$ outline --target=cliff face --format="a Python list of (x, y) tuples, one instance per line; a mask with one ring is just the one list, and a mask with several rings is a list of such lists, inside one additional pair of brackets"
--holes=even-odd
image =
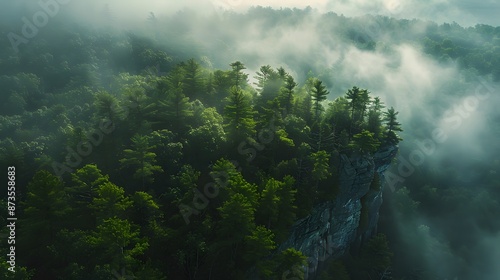
[(383, 178), (383, 173), (387, 169), (398, 150), (398, 146), (387, 146), (382, 148), (371, 157), (366, 156), (349, 158), (345, 155), (341, 155), (340, 174), (340, 190), (335, 200), (316, 205), (309, 216), (296, 222), (292, 228), (288, 240), (281, 244), (278, 251), (291, 247), (301, 251), (308, 259), (308, 267), (306, 267), (306, 279), (315, 274), (320, 263), (330, 257), (337, 258), (345, 254), (351, 246), (358, 246), (375, 234), (379, 216), (379, 209), (382, 203), (382, 187), (378, 190), (369, 188), (376, 172)]

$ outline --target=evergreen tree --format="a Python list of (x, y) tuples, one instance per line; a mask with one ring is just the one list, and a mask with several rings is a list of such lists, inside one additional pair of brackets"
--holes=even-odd
[(219, 242), (218, 246), (222, 246), (222, 250), (228, 250), (229, 255), (227, 257), (228, 265), (235, 264), (235, 263), (239, 257), (238, 250), (239, 246), (246, 236), (250, 235), (255, 228), (254, 216), (255, 208), (249, 200), (241, 193), (232, 194), (227, 201), (225, 201), (223, 205), (217, 209), (221, 218), (218, 224), (217, 235)]
[(98, 92), (95, 96), (95, 104), (97, 117), (101, 119), (106, 119), (110, 121), (115, 124), (120, 118), (119, 102), (117, 98), (110, 94), (106, 92)]
[(397, 121), (397, 116), (399, 112), (396, 112), (393, 107), (390, 107), (386, 113), (384, 113), (385, 117), (384, 120), (386, 124), (387, 131), (386, 136), (387, 141), (391, 142), (392, 143), (397, 143), (402, 140), (396, 133), (397, 132), (403, 131), (400, 126), (402, 125)]
[(257, 81), (255, 84), (259, 93), (262, 94), (266, 86), (269, 82), (277, 77), (277, 73), (274, 71), (270, 65), (264, 65), (266, 66), (261, 66), (259, 72), (258, 71), (254, 77)]
[(110, 182), (105, 183), (100, 185), (95, 191), (96, 194), (89, 207), (94, 210), (94, 216), (101, 220), (113, 217), (120, 217), (124, 214), (126, 209), (130, 207), (132, 203), (129, 198), (125, 197), (125, 191), (120, 187)]
[(242, 258), (247, 262), (248, 266), (256, 266), (258, 272), (261, 277), (269, 277), (273, 274), (272, 268), (272, 264), (265, 258), (270, 255), (271, 251), (275, 249), (276, 245), (274, 241), (274, 234), (270, 230), (265, 227), (261, 226), (256, 226), (249, 235), (245, 236), (244, 240), (245, 242), (245, 253)]
[(233, 142), (237, 142), (251, 136), (255, 133), (255, 122), (253, 118), (254, 112), (247, 97), (245, 95), (242, 90), (237, 87), (233, 86), (230, 91), (229, 96), (226, 100), (226, 105), (224, 109), (224, 116), (226, 123), (226, 127), (230, 138)]
[(358, 133), (364, 120), (364, 115), (368, 105), (370, 101), (369, 92), (365, 89), (361, 89), (354, 86), (353, 88), (348, 90), (346, 94), (346, 99), (350, 100), (351, 113), (351, 117), (349, 131), (349, 137), (356, 133)]
[(232, 85), (237, 87), (241, 87), (242, 85), (246, 83), (248, 75), (243, 73), (242, 74), (242, 70), (246, 69), (246, 68), (243, 63), (239, 62), (241, 61), (237, 61), (230, 64), (232, 68), (231, 76), (233, 81)]
[(384, 234), (378, 234), (369, 240), (366, 245), (362, 248), (359, 261), (362, 268), (360, 268), (366, 272), (365, 276), (374, 279), (391, 279), (385, 277), (389, 275), (391, 263), (391, 259), (393, 255), (389, 248), (387, 239)]
[(137, 261), (133, 258), (142, 256), (149, 246), (149, 245), (146, 239), (140, 237), (138, 229), (127, 220), (112, 217), (103, 221), (99, 224), (94, 232), (88, 239), (89, 244), (96, 253), (96, 262), (102, 264), (108, 264), (116, 270), (118, 270), (123, 267), (128, 263), (128, 266), (137, 265)]
[(86, 229), (91, 228), (96, 226), (96, 221), (93, 210), (89, 207), (97, 195), (97, 189), (104, 184), (110, 183), (108, 175), (103, 175), (100, 169), (94, 164), (88, 164), (71, 174), (72, 187), (68, 189), (68, 193), (70, 194), (71, 198), (73, 213), (77, 217), (78, 223), (74, 225), (78, 228)]
[(35, 279), (54, 279), (54, 273), (51, 269), (53, 266), (52, 262), (56, 261), (50, 247), (55, 241), (56, 233), (68, 224), (67, 215), (71, 210), (68, 204), (68, 198), (64, 188), (64, 184), (55, 176), (44, 170), (41, 170), (36, 173), (30, 182), (27, 187), (27, 196), (25, 201), (20, 203), (24, 212), (18, 224), (23, 230), (17, 231), (18, 235), (16, 245), (23, 260), (27, 267), (38, 268), (35, 275)]
[(323, 180), (331, 176), (331, 174), (329, 170), (329, 154), (325, 151), (317, 151), (319, 152), (312, 153), (311, 156), (311, 160), (313, 163), (312, 176), (314, 180), (319, 181)]
[(264, 225), (269, 229), (273, 228), (279, 217), (279, 211), (280, 199), (279, 195), (282, 191), (282, 184), (278, 181), (271, 178), (265, 182), (264, 188), (262, 191), (260, 199), (259, 207), (257, 211), (257, 215), (258, 221)]
[(156, 113), (155, 106), (154, 104), (150, 102), (149, 97), (144, 93), (144, 89), (140, 88), (133, 88), (125, 92), (125, 101), (127, 108), (128, 106), (129, 113), (127, 117), (130, 130), (134, 132), (134, 133), (147, 131), (150, 127), (149, 118)]
[(325, 87), (320, 80), (316, 80), (313, 85), (313, 87), (311, 91), (311, 96), (313, 104), (313, 108), (314, 112), (315, 112), (314, 117), (316, 121), (319, 120), (320, 112), (323, 111), (323, 106), (322, 108), (321, 102), (322, 102), (327, 99), (327, 95), (329, 94), (329, 90), (328, 92)]
[(303, 266), (307, 265), (307, 258), (301, 252), (293, 248), (289, 248), (277, 254), (275, 260), (277, 265), (274, 271), (274, 279), (291, 279), (304, 280), (305, 278)]
[(279, 97), (280, 105), (286, 110), (286, 114), (290, 114), (291, 112), (291, 108), (294, 101), (294, 90), (297, 85), (297, 83), (296, 83), (291, 75), (287, 75), (285, 79), (285, 83), (283, 87), (281, 89)]
[(361, 131), (363, 132), (357, 134), (353, 136), (353, 139), (349, 146), (349, 147), (358, 152), (363, 153), (372, 153), (376, 151), (380, 145), (380, 142), (376, 139), (374, 138), (374, 134), (366, 130)]
[(154, 172), (163, 172), (163, 170), (159, 165), (155, 165), (156, 161), (156, 154), (150, 151), (154, 146), (149, 146), (149, 140), (147, 136), (142, 136), (138, 134), (131, 138), (132, 144), (132, 149), (124, 149), (124, 158), (119, 161), (124, 167), (133, 166), (137, 168), (134, 174), (134, 178), (141, 179), (142, 183), (142, 187), (144, 190), (146, 182), (152, 182), (155, 180), (152, 176)]
[(306, 123), (309, 127), (311, 127), (313, 123), (312, 104), (312, 98), (310, 94), (307, 94), (299, 100), (297, 100), (296, 110), (295, 114), (302, 118)]
[(177, 85), (169, 90), (165, 101), (160, 101), (160, 112), (163, 112), (164, 120), (167, 124), (169, 128), (178, 133), (182, 133), (186, 130), (188, 118), (192, 116), (193, 114), (189, 100), (183, 92), (183, 85), (181, 81)]
[(192, 58), (185, 63), (184, 69), (185, 74), (183, 82), (183, 92), (189, 97), (193, 99), (197, 98), (200, 91), (203, 83), (202, 81), (200, 65)]
[(382, 121), (381, 114), (382, 116), (381, 110), (385, 107), (378, 97), (375, 97), (373, 101), (372, 105), (368, 113), (367, 128), (367, 130), (373, 133), (374, 134), (374, 138), (379, 139), (380, 139), (382, 131)]

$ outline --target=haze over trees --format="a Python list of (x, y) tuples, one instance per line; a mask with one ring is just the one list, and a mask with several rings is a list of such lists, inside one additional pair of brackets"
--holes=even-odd
[[(259, 19), (259, 30), (271, 30), (302, 24), (312, 17), (312, 10), (255, 8), (244, 14), (227, 13), (221, 18), (208, 20), (198, 32), (212, 31), (214, 39), (198, 42), (186, 35), (190, 27), (182, 13), (166, 18), (150, 15), (155, 31), (129, 33), (64, 24), (66, 17), (53, 18), (40, 34), (14, 52), (6, 36), (0, 37), (0, 161), (3, 168), (15, 165), (19, 224), (16, 275), (1, 273), (1, 279), (111, 279), (122, 272), (138, 279), (208, 279), (243, 279), (251, 269), (263, 279), (282, 279), (284, 274), (303, 279), (304, 254), (294, 249), (276, 252), (294, 222), (307, 216), (315, 204), (336, 198), (340, 155), (367, 156), (388, 145), (404, 144), (425, 135), (424, 122), (417, 118), (400, 119), (412, 113), (409, 107), (399, 108), (391, 95), (364, 85), (378, 86), (377, 81), (364, 82), (340, 63), (324, 66), (327, 51), (297, 58), (291, 45), (267, 57), (254, 58), (248, 53), (230, 53), (225, 46), (239, 46), (241, 38), (220, 27), (226, 25), (245, 31), (245, 26)], [(491, 141), (485, 161), (464, 162), (466, 169), (458, 165), (456, 157), (441, 160), (439, 167), (423, 165), (385, 200), (392, 208), (383, 210), (379, 235), (370, 240), (354, 258), (328, 261), (319, 279), (444, 279), (460, 275), (478, 280), (478, 261), (489, 274), (489, 255), (474, 259), (488, 245), (452, 231), (471, 232), (476, 238), (485, 232), (493, 239), (500, 230), (497, 215), (499, 207), (498, 142)], [(491, 82), (500, 80), (499, 27), (480, 25), (464, 28), (456, 24), (438, 24), (374, 16), (351, 18), (329, 13), (319, 16), (323, 40), (332, 44), (337, 35), (350, 49), (346, 56), (388, 54), (393, 45), (408, 44), (418, 46), (428, 59), (455, 65), (463, 71), (456, 83), (444, 88), (447, 97), (466, 95), (458, 89), (480, 74)], [(487, 138), (500, 135), (497, 115), (489, 115)], [(431, 98), (418, 113), (435, 112), (444, 102)], [(433, 256), (450, 264), (440, 271), (426, 261)], [(376, 22), (381, 36), (366, 36), (366, 24)], [(469, 182), (459, 178), (462, 170), (472, 170)], [(5, 32), (19, 29), (6, 24), (0, 27)], [(446, 217), (450, 229), (437, 227)], [(405, 222), (406, 230), (387, 220)], [(7, 245), (2, 241), (0, 252), (6, 257)], [(396, 60), (382, 66), (397, 69)], [(110, 17), (114, 7), (108, 7), (105, 14)], [(157, 28), (163, 24), (179, 28)], [(465, 218), (457, 222), (453, 214)], [(5, 193), (0, 204), (6, 205)], [(423, 216), (429, 225), (422, 225)]]

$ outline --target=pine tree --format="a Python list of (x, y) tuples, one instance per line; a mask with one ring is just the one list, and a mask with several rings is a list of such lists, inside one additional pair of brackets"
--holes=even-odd
[(323, 111), (323, 106), (322, 108), (321, 102), (327, 99), (327, 95), (329, 94), (329, 90), (328, 92), (325, 87), (320, 80), (316, 80), (313, 85), (313, 87), (311, 91), (311, 96), (313, 104), (313, 109), (315, 113), (314, 116), (315, 120), (319, 120), (320, 112)]
[(370, 110), (368, 111), (367, 130), (368, 130), (374, 134), (374, 138), (379, 139), (381, 135), (382, 128), (382, 124), (381, 111), (385, 107), (378, 97), (375, 97), (372, 103)]
[(254, 77), (257, 81), (255, 84), (257, 88), (257, 91), (262, 94), (263, 91), (268, 82), (277, 76), (277, 74), (272, 68), (270, 65), (264, 65), (266, 66), (261, 66), (259, 70)]
[(242, 74), (242, 70), (246, 69), (246, 68), (243, 63), (239, 62), (241, 61), (237, 61), (230, 64), (232, 68), (231, 76), (232, 76), (233, 81), (232, 85), (237, 87), (241, 87), (246, 82), (248, 75), (243, 73)]
[(94, 215), (101, 221), (108, 218), (115, 217), (119, 217), (124, 215), (126, 209), (130, 207), (132, 203), (125, 195), (125, 191), (120, 187), (110, 182), (106, 182), (98, 187), (95, 191), (95, 196), (90, 204), (90, 208), (94, 210)]
[(16, 245), (27, 267), (37, 268), (35, 276), (35, 279), (54, 279), (52, 268), (53, 262), (57, 262), (51, 249), (50, 245), (53, 245), (56, 239), (56, 233), (68, 224), (68, 214), (71, 210), (68, 204), (68, 197), (65, 191), (63, 182), (57, 177), (44, 170), (37, 171), (27, 187), (27, 195), (25, 201), (21, 202), (20, 207), (24, 212), (18, 223), (16, 223), (16, 228), (21, 229), (17, 231), (17, 235)]
[(98, 92), (95, 96), (94, 105), (95, 103), (97, 117), (100, 119), (106, 119), (110, 121), (115, 124), (120, 119), (121, 115), (121, 111), (119, 108), (119, 102), (117, 98), (110, 94), (106, 92)]
[(390, 107), (386, 113), (384, 113), (385, 117), (384, 120), (386, 124), (387, 131), (386, 138), (389, 142), (397, 144), (398, 142), (402, 140), (396, 133), (396, 132), (403, 131), (400, 126), (402, 125), (397, 121), (397, 115), (400, 113), (395, 111), (393, 107)]
[(374, 134), (366, 130), (361, 131), (363, 132), (357, 134), (353, 136), (353, 139), (349, 146), (349, 147), (358, 152), (365, 153), (372, 153), (376, 151), (380, 145), (380, 142), (376, 139), (374, 138)]
[(284, 85), (281, 89), (279, 97), (280, 105), (286, 110), (286, 114), (290, 114), (291, 112), (291, 107), (293, 103), (294, 97), (294, 90), (297, 85), (297, 83), (296, 83), (291, 75), (287, 75), (285, 79), (285, 83)]
[(349, 137), (358, 132), (360, 127), (364, 120), (364, 115), (367, 107), (370, 101), (369, 92), (365, 89), (361, 89), (355, 86), (347, 91), (346, 95), (346, 99), (350, 100), (351, 115), (349, 131)]
[(137, 168), (134, 174), (134, 178), (141, 179), (142, 183), (142, 187), (144, 190), (146, 181), (149, 182), (153, 182), (154, 180), (152, 176), (154, 172), (163, 172), (163, 170), (159, 165), (155, 165), (156, 161), (156, 154), (150, 151), (154, 146), (149, 146), (149, 141), (147, 136), (142, 136), (137, 134), (131, 138), (132, 144), (132, 149), (124, 149), (124, 158), (119, 161), (124, 167), (133, 166)]
[(255, 122), (253, 118), (254, 112), (247, 97), (245, 95), (242, 90), (235, 86), (232, 86), (230, 90), (229, 96), (226, 100), (226, 105), (224, 109), (224, 117), (226, 122), (226, 127), (228, 131), (229, 136), (235, 143), (255, 134)]
[(167, 97), (165, 101), (160, 101), (160, 110), (163, 114), (164, 120), (171, 129), (178, 133), (184, 133), (187, 129), (187, 121), (193, 114), (189, 100), (183, 92), (183, 85), (180, 81), (176, 86), (168, 91)]
[(193, 99), (197, 98), (202, 85), (201, 71), (200, 66), (195, 60), (191, 58), (186, 63), (184, 67), (185, 73), (183, 84), (184, 85), (183, 90), (185, 94), (189, 97)]

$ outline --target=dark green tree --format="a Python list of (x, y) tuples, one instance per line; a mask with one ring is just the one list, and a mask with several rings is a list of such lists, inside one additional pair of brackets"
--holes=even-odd
[(230, 65), (232, 69), (231, 75), (232, 79), (232, 85), (238, 87), (240, 87), (245, 84), (247, 80), (248, 74), (243, 73), (242, 70), (246, 69), (246, 68), (243, 63), (239, 62), (241, 61), (237, 61), (230, 64)]
[(105, 183), (100, 185), (95, 191), (95, 196), (92, 201), (89, 207), (94, 211), (94, 215), (101, 221), (112, 217), (123, 217), (126, 211), (132, 204), (129, 198), (125, 196), (125, 192), (124, 189), (110, 182)]
[(54, 277), (52, 269), (55, 256), (48, 246), (55, 243), (56, 233), (68, 224), (67, 216), (71, 209), (68, 204), (68, 197), (65, 191), (63, 182), (57, 177), (44, 170), (37, 171), (28, 185), (26, 199), (20, 205), (24, 211), (18, 225), (24, 230), (18, 232), (16, 245), (27, 267), (37, 268), (35, 276), (38, 279), (50, 279)]
[(388, 275), (388, 272), (392, 263), (391, 259), (393, 255), (389, 248), (388, 242), (386, 236), (383, 234), (378, 234), (369, 240), (366, 245), (362, 248), (359, 260), (360, 265), (365, 272), (365, 276), (374, 279), (388, 279), (382, 275)]
[(116, 122), (120, 119), (121, 115), (121, 111), (118, 99), (114, 96), (106, 92), (98, 92), (95, 96), (95, 105), (97, 117), (100, 119), (106, 119), (116, 124)]
[(226, 126), (229, 137), (232, 141), (237, 142), (242, 140), (255, 134), (255, 122), (253, 118), (254, 112), (250, 104), (248, 97), (246, 97), (242, 90), (237, 87), (233, 86), (230, 91), (229, 96), (226, 100), (226, 105), (224, 109), (224, 117), (226, 122)]
[(166, 99), (163, 101), (159, 101), (160, 105), (159, 110), (164, 119), (162, 121), (166, 123), (167, 127), (177, 133), (182, 133), (186, 131), (188, 119), (193, 116), (193, 112), (191, 108), (191, 104), (189, 102), (189, 97), (186, 97), (183, 91), (183, 83), (179, 81), (179, 83), (172, 87), (167, 93)]
[(294, 102), (294, 89), (296, 88), (297, 84), (291, 75), (287, 75), (285, 79), (285, 83), (283, 87), (281, 89), (279, 97), (280, 105), (286, 110), (286, 114), (290, 114), (291, 112), (292, 105)]
[(330, 156), (327, 152), (322, 150), (311, 154), (310, 156), (313, 163), (313, 166), (311, 174), (314, 180), (316, 181), (320, 181), (325, 179), (331, 176), (331, 172), (328, 170), (330, 169), (329, 164), (329, 160)]
[(270, 230), (265, 227), (261, 226), (256, 226), (252, 231), (250, 235), (245, 236), (244, 240), (245, 244), (245, 252), (243, 258), (249, 266), (255, 265), (261, 277), (269, 277), (273, 274), (272, 266), (271, 262), (266, 259), (270, 254), (276, 247), (274, 240), (274, 235)]
[(307, 264), (307, 257), (302, 254), (303, 253), (293, 248), (289, 248), (276, 255), (275, 259), (276, 265), (273, 276), (274, 276), (274, 279), (293, 279), (304, 280), (305, 278), (304, 266)]
[(385, 115), (384, 119), (386, 126), (387, 129), (386, 138), (388, 142), (397, 144), (398, 142), (402, 140), (396, 133), (397, 132), (404, 131), (401, 129), (401, 125), (397, 120), (397, 116), (400, 112), (396, 112), (394, 108), (392, 107), (388, 109), (388, 111), (383, 115)]
[(134, 173), (134, 178), (142, 180), (142, 187), (144, 190), (146, 182), (152, 182), (155, 180), (152, 176), (154, 172), (163, 172), (163, 170), (159, 165), (155, 165), (156, 161), (156, 154), (150, 151), (155, 147), (149, 145), (149, 140), (147, 136), (142, 136), (137, 134), (132, 137), (132, 149), (124, 149), (124, 158), (119, 160), (123, 167), (133, 166), (133, 167), (137, 168)]
[(350, 101), (350, 105), (351, 113), (349, 129), (349, 137), (358, 132), (360, 127), (364, 120), (363, 120), (366, 109), (370, 101), (369, 94), (367, 90), (359, 88), (355, 86), (353, 88), (348, 90), (346, 94), (346, 99)]
[(320, 103), (327, 99), (327, 94), (328, 96), (329, 92), (320, 80), (315, 80), (311, 92), (311, 96), (313, 104), (312, 107), (314, 111), (314, 117), (316, 121), (319, 120), (320, 112), (323, 111), (323, 107)]
[(183, 82), (184, 92), (188, 97), (193, 99), (197, 98), (202, 88), (203, 83), (201, 73), (201, 68), (199, 64), (192, 58), (185, 63), (184, 69), (185, 74)]
[(374, 139), (374, 134), (366, 130), (361, 131), (363, 132), (357, 134), (353, 136), (353, 140), (352, 141), (349, 145), (350, 148), (357, 152), (364, 153), (372, 153), (376, 151), (380, 145), (380, 143), (375, 137)]
[(382, 114), (381, 110), (385, 107), (378, 97), (375, 97), (372, 103), (371, 107), (368, 112), (367, 129), (369, 131), (373, 133), (374, 134), (374, 138), (379, 139), (380, 139), (382, 131), (382, 118), (381, 116)]

